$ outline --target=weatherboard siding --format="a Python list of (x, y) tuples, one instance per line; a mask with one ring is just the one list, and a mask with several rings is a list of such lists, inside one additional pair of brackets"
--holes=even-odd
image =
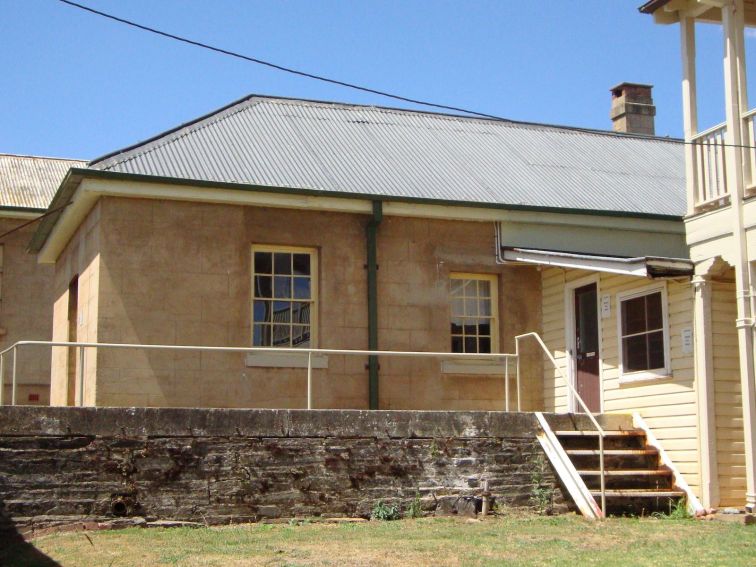
[[(667, 292), (671, 374), (668, 379), (620, 384), (617, 293), (643, 289), (654, 282), (645, 278), (605, 274), (598, 275), (598, 296), (610, 295), (611, 307), (609, 318), (599, 318), (600, 332), (601, 378), (603, 388), (603, 407), (606, 412), (639, 412), (695, 492), (700, 493), (696, 399), (694, 384), (693, 354), (683, 353), (681, 331), (693, 328), (693, 288), (688, 281), (669, 281), (666, 285)], [(565, 295), (565, 285), (596, 274), (588, 271), (551, 268), (542, 271), (542, 283), (543, 339), (565, 374), (569, 376), (567, 361)], [(568, 412), (567, 388), (549, 361), (544, 358), (544, 406), (546, 411)]]
[(715, 404), (717, 462), (719, 481), (720, 506), (741, 506), (746, 489), (744, 439), (738, 344), (735, 323), (737, 316), (736, 303), (732, 300), (735, 296), (735, 284), (715, 282), (712, 289), (712, 330)]

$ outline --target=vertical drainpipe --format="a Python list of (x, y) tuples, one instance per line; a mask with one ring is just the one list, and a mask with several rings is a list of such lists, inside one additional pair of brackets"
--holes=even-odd
[[(367, 288), (368, 310), (368, 350), (378, 350), (378, 318), (377, 295), (377, 231), (383, 217), (382, 201), (372, 201), (373, 212), (372, 217), (366, 226), (367, 256)], [(369, 384), (369, 409), (379, 409), (379, 374), (378, 357), (371, 354), (368, 358)]]

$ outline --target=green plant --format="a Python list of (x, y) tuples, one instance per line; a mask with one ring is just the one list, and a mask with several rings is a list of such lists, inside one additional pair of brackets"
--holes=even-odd
[(423, 513), (419, 494), (416, 494), (413, 500), (411, 501), (404, 514), (405, 518), (409, 518), (414, 519), (423, 517)]
[(435, 439), (433, 439), (429, 447), (430, 456), (435, 459), (439, 457), (441, 455), (441, 451), (440, 451)]
[(534, 468), (531, 474), (531, 501), (538, 513), (543, 515), (552, 513), (554, 488), (546, 478), (546, 462), (542, 455), (539, 455), (532, 460)]
[(371, 520), (390, 521), (400, 519), (400, 511), (398, 506), (384, 504), (382, 500), (378, 502), (371, 511)]
[(651, 516), (658, 519), (681, 520), (691, 519), (693, 517), (690, 513), (687, 506), (687, 502), (685, 498), (681, 498), (674, 502), (671, 498), (669, 501), (669, 510), (667, 513), (659, 512), (654, 512)]

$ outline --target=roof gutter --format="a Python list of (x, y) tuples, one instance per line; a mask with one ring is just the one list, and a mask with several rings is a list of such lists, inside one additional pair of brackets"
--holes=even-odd
[[(107, 171), (84, 168), (71, 168), (61, 184), (52, 201), (48, 210), (61, 206), (71, 201), (83, 179), (139, 182), (198, 188), (222, 189), (247, 192), (334, 198), (355, 201), (380, 201), (384, 203), (404, 203), (424, 205), (450, 206), (463, 208), (505, 211), (527, 211), (543, 213), (575, 214), (592, 216), (669, 221), (682, 221), (682, 215), (669, 215), (648, 213), (602, 210), (593, 210), (525, 205), (477, 202), (357, 193), (344, 193), (336, 191), (288, 187), (277, 187), (239, 183), (197, 180)], [(62, 214), (54, 214), (46, 218), (39, 226), (29, 246), (29, 251), (37, 253), (41, 251), (61, 218)]]
[(642, 13), (647, 14), (652, 14), (658, 9), (663, 7), (672, 0), (649, 0), (644, 4), (637, 9)]
[(502, 247), (499, 259), (503, 263), (531, 264), (569, 269), (579, 269), (656, 279), (661, 278), (691, 277), (694, 272), (694, 265), (692, 261), (687, 259), (650, 256), (627, 258), (530, 249)]

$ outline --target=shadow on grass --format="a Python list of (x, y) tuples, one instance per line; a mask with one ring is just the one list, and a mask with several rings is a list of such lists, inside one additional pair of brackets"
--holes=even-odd
[(4, 503), (0, 496), (0, 567), (60, 567), (60, 564), (41, 552), (33, 545), (25, 540), (16, 528), (15, 524), (5, 511)]

